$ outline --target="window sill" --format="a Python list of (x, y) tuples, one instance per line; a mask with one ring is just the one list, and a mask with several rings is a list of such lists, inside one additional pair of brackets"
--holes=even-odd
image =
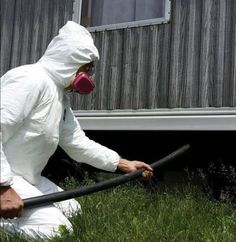
[(106, 25), (91, 27), (87, 27), (87, 30), (90, 32), (96, 32), (108, 30), (113, 30), (129, 28), (134, 27), (138, 27), (154, 25), (159, 24), (165, 24), (169, 22), (169, 19), (163, 18), (158, 18), (156, 19), (152, 19), (137, 21), (122, 23)]

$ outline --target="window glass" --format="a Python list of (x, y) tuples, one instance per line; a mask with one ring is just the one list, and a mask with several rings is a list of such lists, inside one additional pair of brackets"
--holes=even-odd
[(165, 18), (166, 10), (166, 3), (169, 0), (83, 0), (82, 5), (81, 24), (87, 27), (92, 27), (108, 25), (115, 25), (124, 23), (139, 22), (145, 20), (152, 19)]

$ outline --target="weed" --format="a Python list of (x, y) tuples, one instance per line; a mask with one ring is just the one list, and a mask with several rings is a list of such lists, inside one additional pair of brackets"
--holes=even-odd
[[(133, 182), (105, 191), (99, 192), (79, 198), (82, 208), (82, 213), (70, 218), (73, 225), (74, 233), (69, 233), (62, 230), (62, 236), (53, 238), (51, 241), (56, 242), (64, 241), (79, 242), (88, 242), (92, 241), (99, 242), (112, 242), (110, 241), (123, 242), (170, 242), (179, 241), (183, 242), (196, 241), (211, 241), (232, 242), (236, 241), (236, 213), (235, 208), (232, 203), (224, 201), (224, 202), (209, 199), (208, 195), (198, 188), (200, 187), (189, 184), (173, 189), (158, 187), (150, 195), (141, 183)], [(25, 242), (26, 240), (17, 235), (8, 235), (3, 231), (0, 232), (1, 241), (12, 242)], [(65, 186), (67, 188), (78, 184), (74, 181), (67, 180)]]

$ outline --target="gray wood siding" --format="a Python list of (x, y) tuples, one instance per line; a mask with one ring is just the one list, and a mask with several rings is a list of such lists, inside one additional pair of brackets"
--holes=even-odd
[(0, 0), (1, 14), (1, 65), (0, 63), (1, 71), (1, 76), (8, 70), (17, 66), (36, 62), (44, 52), (48, 44), (52, 38), (54, 36), (58, 33), (58, 29), (66, 23), (70, 19), (72, 18), (73, 10), (73, 0)]
[(125, 109), (147, 109), (170, 108), (219, 107), (236, 107), (236, 17), (236, 0), (172, 0), (171, 21), (167, 24), (95, 32), (91, 33), (100, 52), (101, 57), (96, 67), (96, 90), (88, 96), (72, 96), (73, 109), (93, 109), (102, 110)]
[[(93, 32), (92, 35), (100, 53), (100, 60), (96, 66), (96, 88), (89, 96), (72, 95), (71, 101), (73, 109), (96, 110), (135, 109), (181, 108), (210, 107), (236, 107), (236, 0), (172, 0), (171, 17), (170, 23), (148, 26)], [(73, 0), (0, 0), (1, 8), (1, 57), (0, 61), (1, 75), (11, 68), (24, 64), (36, 62), (44, 52), (52, 37), (56, 35), (59, 29), (67, 20), (72, 19), (73, 9)]]

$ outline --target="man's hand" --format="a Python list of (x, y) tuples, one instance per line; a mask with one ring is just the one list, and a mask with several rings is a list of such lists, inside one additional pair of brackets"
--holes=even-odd
[(145, 170), (142, 175), (143, 179), (147, 181), (148, 180), (153, 176), (153, 170), (150, 165), (140, 161), (131, 161), (124, 159), (121, 158), (119, 161), (119, 163), (117, 169), (126, 173), (129, 173), (135, 171), (139, 169), (144, 168)]
[(7, 218), (9, 218), (20, 217), (22, 213), (23, 209), (23, 205), (24, 205), (22, 200), (15, 191), (15, 190), (9, 186), (7, 187), (0, 187), (0, 217)]

